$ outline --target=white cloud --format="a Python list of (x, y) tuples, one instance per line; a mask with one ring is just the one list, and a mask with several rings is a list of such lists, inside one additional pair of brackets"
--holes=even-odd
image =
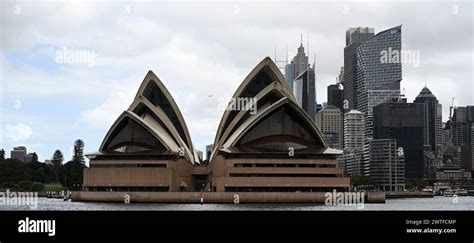
[[(316, 52), (317, 88), (318, 104), (326, 100), (326, 86), (334, 81), (343, 63), (343, 52), (346, 29), (355, 26), (371, 26), (378, 32), (403, 23), (403, 48), (422, 51), (422, 66), (416, 69), (405, 66), (402, 83), (409, 100), (413, 100), (425, 82), (442, 103), (445, 114), (453, 96), (463, 105), (473, 101), (472, 67), (472, 13), (469, 3), (459, 2), (460, 12), (456, 16), (451, 13), (452, 3), (400, 3), (392, 2), (374, 3), (344, 2), (255, 3), (245, 1), (223, 4), (155, 2), (127, 3), (118, 1), (82, 4), (78, 1), (37, 3), (28, 1), (19, 3), (22, 10), (20, 15), (14, 15), (16, 1), (6, 1), (0, 10), (2, 18), (0, 37), (2, 41), (0, 51), (1, 86), (0, 94), (10, 100), (26, 96), (33, 101), (48, 99), (60, 102), (65, 97), (70, 97), (69, 102), (79, 101), (71, 109), (79, 115), (67, 118), (75, 122), (59, 122), (66, 127), (45, 132), (44, 127), (60, 123), (51, 119), (52, 109), (25, 111), (25, 115), (36, 115), (35, 119), (20, 117), (22, 111), (0, 114), (12, 124), (26, 122), (35, 128), (35, 134), (30, 140), (43, 139), (45, 143), (63, 136), (64, 131), (75, 137), (83, 137), (85, 131), (73, 125), (77, 121), (88, 126), (98, 138), (108, 128), (122, 111), (128, 108), (146, 72), (151, 69), (158, 75), (175, 99), (184, 116), (194, 142), (201, 146), (211, 143), (222, 114), (217, 101), (225, 94), (233, 94), (238, 85), (258, 62), (268, 55), (273, 58), (276, 44), (279, 59), (286, 57), (285, 46), (293, 55), (299, 43), (300, 33), (303, 33), (305, 49), (311, 60)], [(56, 49), (61, 47), (92, 50), (97, 54), (95, 66), (90, 68), (84, 65), (46, 65), (53, 60)], [(344, 4), (349, 6), (349, 14), (343, 14)], [(44, 121), (43, 127), (36, 124), (39, 120)], [(272, 19), (267, 16), (281, 16)], [(309, 49), (306, 39), (309, 35)], [(237, 5), (239, 15), (235, 14)]]
[(86, 110), (81, 113), (81, 121), (91, 126), (105, 129), (111, 126), (112, 124), (122, 112), (128, 108), (133, 98), (133, 93), (120, 92), (112, 92), (110, 96), (106, 99), (104, 103), (92, 109)]
[(5, 126), (2, 132), (2, 135), (4, 139), (14, 142), (22, 142), (27, 140), (32, 136), (33, 132), (32, 128), (29, 126), (23, 123), (19, 123), (14, 125), (8, 124)]

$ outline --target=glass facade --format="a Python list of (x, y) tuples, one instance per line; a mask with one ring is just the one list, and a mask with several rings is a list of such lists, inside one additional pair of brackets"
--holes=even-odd
[(298, 76), (294, 82), (294, 88), (293, 93), (296, 98), (298, 104), (310, 117), (314, 122), (316, 113), (315, 102), (315, 92), (316, 94), (315, 85), (315, 74), (314, 69), (310, 68), (303, 72)]
[(374, 37), (374, 28), (362, 28), (351, 28), (346, 31), (346, 46), (344, 49), (344, 71), (343, 75), (344, 95), (344, 99), (348, 101), (349, 105), (348, 109), (356, 109), (357, 107), (357, 48), (364, 42)]
[[(372, 110), (374, 106), (400, 96), (400, 82), (402, 79), (402, 65), (400, 61), (401, 41), (401, 25), (378, 33), (372, 38), (362, 43), (357, 49), (357, 109), (365, 114), (366, 130), (366, 137), (369, 139), (373, 138)], [(398, 52), (398, 59), (394, 58)], [(384, 60), (384, 55), (388, 56)]]

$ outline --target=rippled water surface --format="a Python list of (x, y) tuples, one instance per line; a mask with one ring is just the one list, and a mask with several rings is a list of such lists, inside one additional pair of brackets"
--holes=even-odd
[(449, 197), (419, 198), (395, 199), (388, 199), (385, 204), (365, 204), (362, 209), (358, 206), (354, 205), (345, 205), (331, 206), (312, 204), (202, 204), (169, 204), (147, 203), (133, 203), (129, 204), (111, 203), (81, 202), (66, 202), (61, 199), (57, 199), (39, 198), (37, 209), (32, 209), (28, 206), (6, 205), (0, 205), (0, 210), (60, 210), (73, 211), (96, 210), (102, 211), (107, 210), (182, 210), (186, 211), (205, 210), (215, 211), (230, 210), (280, 210), (287, 211), (296, 210), (298, 211), (303, 210), (312, 211), (312, 210), (474, 210), (474, 197), (458, 197), (456, 201)]

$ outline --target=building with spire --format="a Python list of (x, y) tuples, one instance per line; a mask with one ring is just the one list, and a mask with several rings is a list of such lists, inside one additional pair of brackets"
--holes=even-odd
[(442, 116), (442, 105), (438, 101), (436, 96), (425, 86), (417, 96), (414, 101), (414, 103), (419, 103), (423, 104), (423, 125), (424, 129), (423, 132), (424, 140), (424, 144), (427, 149), (431, 151), (437, 151), (438, 146), (442, 145), (443, 141)]
[(307, 69), (309, 64), (308, 60), (308, 56), (306, 54), (303, 45), (302, 35), (301, 37), (301, 42), (299, 47), (298, 47), (296, 56), (293, 57), (290, 63), (285, 66), (285, 78), (287, 81), (291, 90), (293, 91), (294, 87), (293, 86), (295, 79), (303, 72)]
[(316, 112), (316, 108), (315, 104), (316, 100), (315, 69), (315, 64), (312, 68), (309, 63), (308, 58), (304, 50), (302, 36), (301, 37), (301, 43), (297, 50), (297, 55), (293, 57), (292, 61), (285, 66), (285, 78), (287, 81), (291, 91), (294, 95), (297, 100), (298, 105), (306, 111), (314, 122)]

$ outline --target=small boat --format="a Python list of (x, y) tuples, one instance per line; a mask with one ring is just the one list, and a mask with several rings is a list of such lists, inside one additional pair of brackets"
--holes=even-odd
[(69, 201), (71, 194), (69, 191), (67, 191), (64, 193), (63, 200), (65, 201)]
[(442, 193), (444, 197), (452, 197), (454, 195), (454, 191), (450, 189), (446, 189), (448, 190), (443, 191), (443, 193)]
[(456, 190), (456, 195), (461, 196), (468, 196), (468, 194), (467, 190), (463, 189), (460, 189)]

